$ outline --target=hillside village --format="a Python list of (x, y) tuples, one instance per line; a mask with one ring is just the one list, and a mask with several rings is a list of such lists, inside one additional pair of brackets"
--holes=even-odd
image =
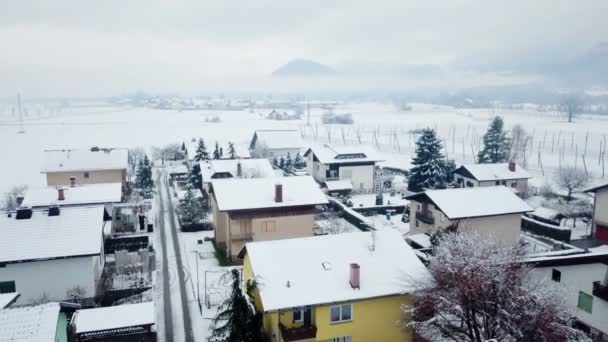
[[(7, 194), (0, 220), (0, 341), (222, 341), (228, 336), (251, 334), (241, 341), (439, 341), (453, 322), (434, 315), (459, 315), (451, 309), (462, 305), (457, 299), (448, 306), (435, 303), (437, 295), (447, 300), (459, 289), (459, 284), (443, 285), (447, 265), (464, 277), (473, 265), (481, 267), (469, 275), (479, 279), (469, 301), (487, 293), (486, 280), (506, 293), (512, 289), (500, 278), (511, 272), (515, 288), (530, 281), (544, 288), (542, 305), (524, 301), (518, 305), (545, 312), (562, 308), (571, 315), (541, 316), (553, 322), (545, 333), (557, 331), (571, 340), (590, 338), (596, 341), (608, 341), (608, 183), (593, 185), (579, 179), (582, 171), (564, 167), (555, 183), (561, 188), (549, 191), (519, 161), (516, 148), (500, 117), (495, 117), (485, 133), (476, 163), (460, 163), (447, 157), (448, 150), (432, 127), (415, 132), (415, 148), (410, 163), (401, 163), (372, 145), (318, 142), (296, 129), (253, 129), (236, 141), (205, 139), (205, 134), (164, 146), (131, 149), (109, 146), (44, 150), (39, 168), (45, 185), (17, 189)], [(496, 264), (517, 266), (517, 271), (487, 267), (487, 260), (502, 260)], [(468, 333), (454, 328), (455, 340)]]

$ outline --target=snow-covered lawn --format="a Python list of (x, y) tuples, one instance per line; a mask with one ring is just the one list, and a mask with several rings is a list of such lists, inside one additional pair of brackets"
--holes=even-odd
[[(376, 194), (355, 194), (350, 198), (353, 204), (353, 208), (366, 207), (372, 207), (376, 206)], [(409, 202), (407, 200), (403, 199), (401, 194), (397, 193), (393, 196), (389, 195), (391, 194), (387, 192), (383, 194), (383, 205), (405, 205)]]
[(374, 229), (378, 230), (395, 229), (401, 232), (402, 236), (403, 235), (409, 234), (410, 226), (409, 222), (405, 223), (401, 220), (402, 216), (401, 214), (395, 214), (391, 216), (389, 221), (386, 215), (377, 214), (377, 215), (367, 217), (371, 224)]

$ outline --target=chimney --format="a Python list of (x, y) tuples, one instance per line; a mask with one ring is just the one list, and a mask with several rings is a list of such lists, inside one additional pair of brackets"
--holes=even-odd
[(237, 163), (237, 177), (240, 178), (242, 177), (242, 166), (240, 161), (238, 162)]
[(19, 220), (26, 219), (30, 219), (32, 216), (32, 209), (27, 207), (22, 207), (24, 208), (18, 208), (16, 212), (16, 219)]
[(275, 201), (276, 203), (280, 203), (283, 202), (283, 191), (282, 184), (275, 184)]
[(49, 207), (48, 216), (59, 216), (60, 214), (60, 210), (59, 206), (54, 205)]
[(351, 263), (350, 266), (350, 284), (353, 289), (360, 289), (360, 266), (356, 263)]
[(508, 167), (511, 172), (515, 172), (516, 170), (516, 162), (512, 160), (508, 162), (510, 163), (509, 164)]
[(64, 201), (65, 199), (65, 190), (63, 188), (59, 188), (57, 189), (58, 193), (58, 201)]
[(70, 185), (71, 187), (75, 187), (76, 185), (76, 177), (74, 176), (70, 176)]

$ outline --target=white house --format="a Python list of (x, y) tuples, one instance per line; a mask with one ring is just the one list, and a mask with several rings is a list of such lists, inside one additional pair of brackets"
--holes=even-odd
[(453, 173), (454, 183), (461, 187), (475, 187), (496, 186), (501, 185), (509, 187), (523, 193), (527, 192), (528, 186), (528, 181), (531, 177), (527, 171), (513, 161), (507, 163), (485, 164), (469, 164), (458, 167)]
[(84, 298), (96, 297), (100, 292), (99, 282), (105, 264), (103, 239), (104, 217), (104, 206), (89, 206), (87, 207), (52, 207), (44, 210), (20, 209), (13, 213), (0, 215), (0, 286), (1, 292), (21, 292), (18, 304), (28, 304), (42, 298), (59, 301), (69, 299), (67, 291), (79, 285), (84, 291)]
[(59, 303), (46, 303), (40, 305), (19, 307), (4, 309), (0, 309), (0, 341), (29, 342), (60, 342), (67, 341), (67, 317), (65, 312), (62, 312), (62, 305)]
[(592, 234), (596, 239), (604, 241), (608, 241), (608, 183), (603, 185), (601, 185), (587, 190), (585, 191), (594, 194), (594, 206), (592, 226)]
[(342, 147), (333, 147), (326, 144), (319, 148), (309, 148), (304, 155), (306, 161), (308, 173), (312, 175), (316, 181), (326, 184), (333, 181), (341, 181), (346, 180), (351, 182), (353, 191), (362, 191), (366, 192), (375, 190), (375, 164), (381, 160), (373, 159), (365, 152), (358, 148)]
[(507, 244), (516, 244), (519, 240), (522, 214), (534, 210), (509, 189), (503, 186), (489, 187), (462, 188), (438, 190), (429, 190), (408, 196), (410, 211), (410, 233), (429, 233), (448, 228), (454, 228), (475, 231), (482, 235), (491, 236)]
[(78, 184), (119, 183), (126, 184), (126, 179), (128, 167), (128, 149), (105, 149), (83, 150), (68, 150), (48, 150), (44, 151), (44, 160), (41, 172), (46, 175), (47, 185), (52, 186), (62, 186)]
[(268, 159), (228, 159), (224, 160), (212, 160), (205, 162), (199, 162), (204, 191), (208, 191), (210, 182), (215, 179), (230, 178), (267, 178), (274, 177), (275, 175), (273, 168)]
[(303, 145), (300, 133), (296, 130), (256, 130), (252, 138), (249, 148), (250, 152), (253, 157), (277, 158), (284, 157), (284, 158), (289, 154), (293, 158), (302, 151)]
[(591, 335), (595, 341), (608, 341), (608, 250), (599, 247), (598, 251), (562, 256), (539, 257), (528, 261), (533, 267), (532, 276), (537, 279), (544, 279), (561, 285), (565, 291), (567, 304), (572, 308), (580, 327)]

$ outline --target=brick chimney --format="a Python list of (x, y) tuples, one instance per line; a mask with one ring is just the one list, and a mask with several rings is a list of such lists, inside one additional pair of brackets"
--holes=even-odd
[(351, 263), (350, 266), (350, 284), (353, 289), (360, 289), (360, 266), (356, 263)]
[(62, 188), (57, 188), (58, 194), (58, 201), (64, 201), (65, 199), (65, 190)]
[(280, 203), (283, 202), (283, 191), (282, 184), (275, 184), (275, 201), (276, 203)]
[(240, 178), (242, 177), (242, 165), (240, 161), (238, 162), (237, 163), (237, 177)]
[(510, 161), (509, 162), (508, 167), (511, 172), (515, 172), (516, 170), (516, 162), (512, 160)]
[(70, 185), (71, 187), (75, 187), (76, 185), (76, 177), (74, 176), (70, 176)]

